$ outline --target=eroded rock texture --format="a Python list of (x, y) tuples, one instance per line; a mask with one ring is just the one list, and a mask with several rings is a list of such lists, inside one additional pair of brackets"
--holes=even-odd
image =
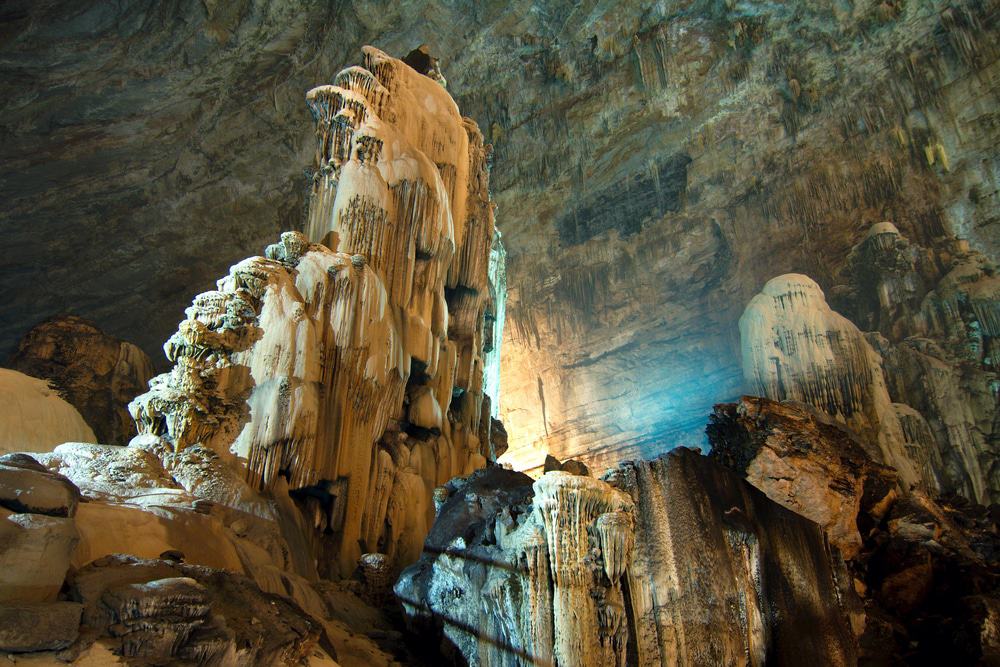
[(333, 654), (321, 624), (284, 597), (265, 594), (249, 579), (225, 571), (161, 560), (146, 560), (124, 556), (111, 556), (95, 561), (72, 576), (69, 582), (72, 597), (83, 605), (82, 625), (89, 635), (132, 664), (148, 661), (153, 663), (194, 662), (205, 664), (298, 665), (307, 660), (322, 643)]
[(850, 282), (833, 289), (838, 302), (860, 322), (879, 329), (865, 334), (850, 320), (831, 308), (815, 280), (796, 273), (773, 278), (749, 303), (740, 321), (744, 376), (752, 392), (776, 400), (795, 400), (814, 406), (851, 429), (876, 460), (894, 467), (906, 487), (918, 485), (929, 491), (958, 493), (979, 502), (989, 502), (998, 493), (997, 394), (998, 382), (993, 360), (992, 322), (1000, 297), (992, 263), (960, 243), (936, 253), (911, 243), (889, 222), (874, 224), (865, 239), (850, 253), (851, 263), (844, 277)]
[(26, 334), (7, 363), (9, 367), (29, 375), (47, 380), (66, 400), (78, 410), (93, 430), (98, 442), (113, 444), (126, 444), (136, 433), (135, 425), (125, 406), (136, 396), (145, 391), (153, 374), (151, 361), (145, 353), (133, 344), (108, 336), (87, 321), (75, 316), (62, 316), (39, 324)]
[(711, 457), (742, 475), (771, 499), (822, 526), (832, 542), (846, 558), (852, 558), (861, 547), (862, 537), (859, 531), (858, 518), (863, 511), (875, 515), (884, 510), (890, 500), (898, 496), (897, 475), (892, 468), (874, 463), (854, 435), (817, 411), (812, 411), (804, 404), (781, 403), (758, 397), (743, 396), (738, 403), (717, 405), (706, 429), (711, 448)]
[(872, 332), (866, 336), (880, 356), (891, 400), (911, 407), (901, 409), (899, 416), (908, 445), (929, 453), (942, 489), (985, 503), (995, 499), (1000, 485), (997, 396), (999, 386), (996, 362), (996, 312), (1000, 305), (1000, 282), (993, 263), (961, 241), (938, 247), (921, 245), (905, 237), (890, 222), (873, 225), (865, 239), (852, 250), (845, 285), (836, 288), (839, 307)]
[(474, 665), (779, 664), (854, 664), (857, 656), (848, 616), (851, 598), (846, 575), (817, 525), (777, 505), (727, 471), (691, 450), (680, 449), (650, 462), (620, 464), (602, 480), (557, 470), (535, 481), (522, 474), (492, 467), (450, 485), (420, 561), (405, 571), (395, 587), (416, 632), (440, 631), (444, 650)]
[(769, 280), (760, 294), (751, 300), (739, 322), (745, 378), (754, 393), (776, 400), (794, 400), (815, 406), (842, 422), (861, 436), (860, 442), (869, 448), (873, 457), (894, 467), (905, 485), (923, 484), (938, 490), (936, 468), (930, 460), (931, 452), (917, 448), (907, 448), (897, 409), (891, 404), (879, 357), (853, 323), (829, 307), (819, 286), (806, 275), (788, 274)]
[(861, 640), (862, 664), (906, 664), (940, 662), (989, 664), (1000, 656), (1000, 642), (995, 631), (1000, 605), (1000, 558), (995, 512), (954, 495), (932, 497), (919, 490), (900, 492), (894, 471), (869, 459), (853, 435), (808, 405), (744, 396), (738, 404), (718, 405), (707, 429), (713, 457), (741, 474), (774, 501), (819, 523), (847, 559), (854, 587), (864, 600), (864, 614), (854, 614), (854, 627)]
[(185, 664), (308, 664), (314, 667), (391, 665), (408, 654), (383, 614), (360, 600), (351, 589), (357, 582), (320, 582), (308, 536), (312, 528), (303, 521), (288, 493), (279, 487), (265, 497), (249, 487), (236, 470), (200, 444), (176, 453), (156, 437), (141, 436), (126, 447), (68, 442), (45, 454), (11, 454), (0, 457), (0, 614), (4, 621), (0, 651), (32, 654), (24, 658), (45, 664), (114, 665)]
[(461, 117), (453, 100), (438, 82), (373, 48), (365, 47), (365, 66), (344, 69), (331, 85), (314, 88), (306, 97), (317, 123), (317, 158), (308, 229), (315, 243), (299, 232), (288, 232), (264, 254), (236, 264), (215, 290), (197, 296), (185, 319), (164, 347), (174, 369), (152, 380), (151, 390), (129, 405), (141, 433), (161, 436), (177, 454), (194, 445), (205, 446), (239, 468), (253, 489), (268, 492), (285, 483), (323, 537), (323, 565), (348, 576), (363, 553), (384, 553), (392, 567), (415, 560), (433, 514), (431, 491), (455, 475), (470, 473), (496, 457), (487, 382), (485, 355), (494, 352), (502, 322), (502, 285), (491, 285), (490, 278), (501, 273), (502, 254), (489, 197), (485, 146), (474, 122)]

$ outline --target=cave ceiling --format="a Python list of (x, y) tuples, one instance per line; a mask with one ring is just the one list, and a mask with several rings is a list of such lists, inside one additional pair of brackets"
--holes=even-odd
[(57, 313), (79, 314), (148, 351), (161, 370), (166, 364), (158, 348), (175, 328), (193, 294), (208, 289), (231, 265), (305, 222), (314, 140), (303, 92), (330, 79), (368, 43), (400, 56), (423, 42), (441, 59), (449, 90), (493, 146), (491, 187), (509, 259), (501, 411), (511, 437), (511, 461), (522, 468), (537, 465), (545, 452), (599, 464), (699, 443), (710, 406), (743, 392), (737, 322), (747, 302), (768, 279), (787, 271), (808, 274), (830, 295), (843, 281), (849, 253), (876, 221), (891, 220), (910, 241), (930, 248), (958, 236), (992, 260), (997, 260), (998, 83), (996, 6), (990, 2), (877, 3), (836, 0), (802, 3), (686, 2), (641, 3), (551, 2), (147, 2), (7, 2), (0, 9), (0, 230), (6, 243), (1, 279), (0, 358), (8, 354), (31, 325)]

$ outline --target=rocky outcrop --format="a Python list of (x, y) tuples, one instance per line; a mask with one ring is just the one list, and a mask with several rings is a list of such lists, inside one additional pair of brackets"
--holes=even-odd
[(707, 429), (713, 458), (739, 473), (776, 502), (820, 523), (848, 560), (854, 587), (864, 600), (864, 612), (854, 626), (861, 640), (862, 664), (906, 664), (927, 659), (986, 665), (1000, 654), (995, 628), (1000, 599), (1000, 554), (995, 513), (954, 495), (932, 498), (918, 490), (900, 494), (894, 486), (894, 471), (871, 461), (857, 442), (858, 436), (826, 421), (809, 406), (745, 396), (738, 404), (718, 405)]
[(996, 311), (1000, 304), (1000, 286), (993, 263), (961, 242), (929, 248), (910, 240), (889, 222), (874, 224), (866, 237), (853, 249), (843, 285), (837, 288), (839, 303), (851, 317), (873, 331), (866, 337), (882, 358), (887, 387), (893, 401), (913, 407), (900, 417), (905, 435), (914, 446), (930, 453), (941, 488), (985, 503), (1000, 489), (997, 446), (995, 440), (997, 369), (995, 361)]
[(738, 403), (717, 405), (706, 428), (712, 458), (739, 474), (777, 503), (819, 524), (844, 557), (850, 560), (859, 552), (862, 542), (859, 520), (867, 526), (878, 521), (899, 493), (895, 470), (873, 462), (854, 435), (820, 412), (802, 404), (782, 403), (759, 397), (743, 396)]
[(312, 89), (306, 97), (317, 124), (317, 160), (307, 236), (288, 231), (261, 256), (236, 264), (214, 291), (199, 295), (164, 348), (175, 368), (151, 381), (151, 390), (129, 405), (141, 433), (161, 437), (178, 456), (194, 445), (204, 446), (238, 469), (253, 489), (269, 492), (285, 484), (316, 528), (322, 567), (349, 576), (363, 553), (384, 553), (392, 569), (416, 558), (432, 517), (431, 490), (456, 475), (468, 473), (496, 457), (489, 399), (484, 393), (484, 363), (486, 334), (497, 346), (502, 318), (486, 316), (502, 309), (502, 286), (490, 284), (492, 255), (494, 276), (501, 275), (482, 139), (473, 121), (462, 118), (443, 86), (378, 50), (365, 47), (365, 67), (348, 67), (329, 85)]
[(855, 664), (856, 656), (848, 615), (851, 597), (845, 573), (827, 547), (820, 527), (772, 502), (738, 478), (691, 450), (679, 449), (652, 462), (624, 463), (600, 479), (553, 470), (535, 481), (521, 474), (494, 467), (450, 483), (421, 560), (403, 573), (395, 588), (414, 630), (425, 636), (431, 628), (441, 633), (444, 650), (471, 664), (563, 664), (586, 665), (667, 664), (800, 664), (811, 659), (823, 664)]
[[(749, 303), (740, 321), (744, 375), (751, 392), (777, 400), (797, 400), (814, 406), (853, 430), (876, 459), (895, 467), (905, 485), (918, 483), (931, 492), (958, 493), (980, 502), (989, 502), (1000, 488), (997, 478), (1000, 458), (994, 435), (997, 412), (993, 319), (1000, 300), (1000, 289), (993, 264), (961, 242), (932, 250), (910, 241), (890, 222), (874, 224), (850, 253), (843, 283), (832, 290), (832, 299), (851, 316), (851, 321), (831, 308), (815, 280), (796, 273), (773, 278)], [(854, 322), (876, 330), (863, 334)]]
[(210, 664), (226, 661), (249, 665), (297, 665), (324, 649), (328, 653), (336, 653), (323, 634), (322, 625), (284, 597), (262, 593), (253, 582), (245, 577), (203, 567), (161, 560), (143, 560), (132, 557), (113, 556), (94, 562), (73, 575), (69, 583), (72, 597), (83, 604), (83, 627), (117, 654), (130, 659), (164, 662), (198, 661)]
[(96, 437), (77, 409), (60, 397), (47, 381), (32, 377), (16, 371), (0, 368), (0, 403), (5, 407), (0, 414), (0, 454), (23, 451), (32, 452), (44, 452), (63, 442), (73, 441), (96, 442)]
[(67, 478), (60, 474), (51, 472), (30, 456), (23, 453), (0, 455), (0, 505), (11, 511), (33, 513), (61, 517), (69, 517), (75, 515), (80, 498), (79, 489)]
[(908, 487), (919, 483), (935, 490), (939, 488), (932, 451), (907, 446), (898, 410), (893, 406), (886, 387), (880, 358), (853, 323), (829, 307), (819, 286), (806, 275), (788, 274), (769, 280), (760, 293), (751, 300), (739, 321), (744, 375), (753, 393), (778, 401), (791, 400), (802, 402), (820, 409), (858, 433), (872, 457), (895, 468), (902, 483)]
[(126, 407), (130, 400), (146, 390), (153, 371), (149, 357), (133, 344), (107, 335), (87, 320), (73, 316), (60, 316), (44, 322), (31, 329), (22, 339), (6, 366), (29, 375), (46, 380), (62, 397), (79, 411), (96, 436), (95, 442), (125, 445), (137, 432)]

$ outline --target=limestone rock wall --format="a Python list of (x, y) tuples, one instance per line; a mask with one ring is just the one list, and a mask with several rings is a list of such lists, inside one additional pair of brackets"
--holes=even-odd
[(922, 483), (936, 490), (940, 487), (928, 452), (908, 450), (897, 411), (892, 407), (882, 370), (881, 360), (855, 325), (829, 307), (819, 286), (806, 275), (788, 274), (770, 280), (759, 295), (751, 300), (740, 320), (744, 375), (753, 393), (776, 400), (793, 400), (813, 405), (840, 420), (861, 436), (861, 442), (871, 449), (873, 457), (894, 467), (906, 485)]
[(881, 358), (887, 385), (892, 401), (909, 406), (900, 417), (906, 439), (917, 449), (930, 453), (943, 489), (986, 503), (1000, 490), (1000, 449), (997, 442), (997, 380), (995, 311), (1000, 305), (1000, 287), (994, 263), (962, 241), (939, 246), (925, 245), (909, 239), (889, 222), (874, 224), (865, 238), (852, 251), (843, 284), (835, 288), (838, 307), (871, 331), (866, 336)]
[(497, 318), (486, 314), (503, 307), (502, 294), (489, 280), (495, 233), (484, 146), (474, 123), (461, 117), (453, 100), (438, 82), (373, 48), (365, 47), (365, 66), (344, 69), (331, 85), (314, 88), (306, 97), (317, 124), (317, 156), (308, 230), (317, 243), (298, 232), (287, 232), (264, 253), (235, 265), (214, 291), (198, 294), (180, 326), (164, 347), (174, 369), (153, 379), (150, 390), (129, 405), (141, 434), (163, 437), (177, 453), (196, 445), (210, 448), (241, 471), (253, 489), (268, 492), (285, 483), (315, 528), (321, 567), (349, 576), (363, 553), (382, 553), (392, 567), (415, 560), (432, 516), (431, 491), (455, 475), (467, 474), (495, 458), (490, 401), (484, 393), (485, 338), (496, 341)]
[[(929, 491), (959, 493), (978, 502), (989, 502), (998, 491), (998, 451), (996, 433), (998, 380), (994, 366), (993, 312), (999, 304), (994, 265), (961, 242), (934, 251), (907, 240), (891, 222), (875, 223), (851, 253), (840, 284), (831, 291), (838, 305), (852, 316), (853, 322), (831, 308), (815, 280), (795, 273), (771, 279), (749, 303), (740, 321), (744, 376), (751, 392), (775, 400), (796, 400), (816, 407), (852, 429), (876, 459), (897, 469), (905, 486), (919, 484)], [(875, 329), (864, 335), (853, 321)]]
[(843, 566), (831, 553), (818, 525), (778, 506), (728, 472), (691, 450), (680, 449), (650, 462), (624, 463), (600, 479), (553, 470), (536, 481), (522, 474), (493, 467), (447, 485), (439, 512), (420, 561), (404, 571), (395, 588), (414, 630), (426, 637), (429, 630), (440, 632), (444, 649), (473, 665), (780, 664), (855, 664), (857, 657), (849, 618), (851, 594)]

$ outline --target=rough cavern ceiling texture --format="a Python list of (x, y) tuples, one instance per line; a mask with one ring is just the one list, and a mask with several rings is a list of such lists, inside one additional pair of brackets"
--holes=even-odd
[(743, 390), (737, 321), (746, 304), (768, 279), (785, 272), (807, 273), (830, 295), (842, 284), (849, 253), (875, 221), (891, 220), (909, 241), (934, 249), (959, 236), (995, 261), (1000, 245), (997, 223), (998, 30), (996, 2), (720, 2), (225, 2), (9, 2), (0, 7), (0, 230), (7, 246), (0, 276), (0, 358), (38, 320), (65, 311), (91, 318), (110, 333), (138, 343), (163, 365), (158, 348), (183, 316), (183, 307), (235, 261), (260, 251), (284, 229), (302, 229), (314, 140), (303, 92), (329, 79), (367, 43), (400, 55), (425, 41), (441, 59), (451, 94), (494, 146), (492, 188), (508, 253), (509, 290), (501, 404), (516, 465), (531, 466), (548, 450), (561, 459), (582, 456), (594, 465), (698, 442), (711, 405)]

